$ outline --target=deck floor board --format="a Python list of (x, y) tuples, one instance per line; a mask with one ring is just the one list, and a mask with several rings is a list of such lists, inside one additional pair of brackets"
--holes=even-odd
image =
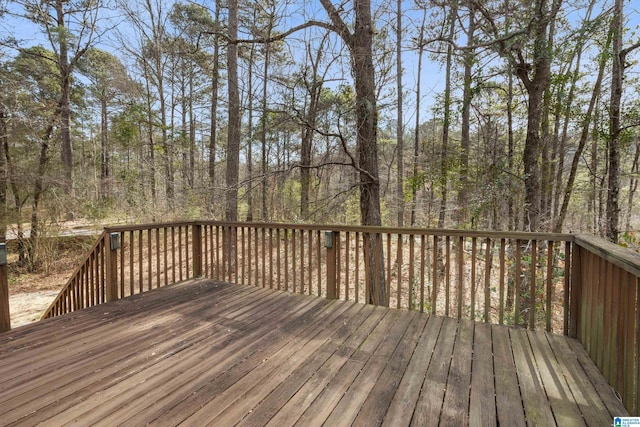
[(397, 310), (291, 294), (276, 290), (227, 284), (206, 279), (195, 279), (10, 331), (0, 336), (0, 425), (146, 425), (241, 425), (245, 426), (334, 425), (492, 425), (601, 425), (627, 413), (578, 342), (567, 337)]

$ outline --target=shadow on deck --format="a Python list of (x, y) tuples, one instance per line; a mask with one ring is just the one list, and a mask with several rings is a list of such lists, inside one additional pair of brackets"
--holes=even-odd
[(195, 279), (50, 319), (0, 335), (0, 425), (61, 425), (76, 421), (84, 425), (179, 425), (310, 425), (498, 425), (611, 425), (613, 417), (627, 413), (578, 341), (559, 335), (428, 315), (240, 285), (232, 285), (205, 279)]

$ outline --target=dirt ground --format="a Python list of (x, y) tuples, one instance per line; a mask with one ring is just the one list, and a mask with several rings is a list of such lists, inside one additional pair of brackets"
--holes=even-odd
[(95, 240), (95, 236), (66, 236), (57, 238), (45, 243), (46, 247), (37, 270), (32, 272), (18, 261), (17, 243), (13, 241), (9, 243), (9, 275), (9, 302), (12, 328), (19, 327), (39, 320), (44, 311), (48, 308), (67, 281), (77, 266), (81, 258), (85, 256)]
[(39, 320), (41, 316), (58, 294), (58, 291), (52, 290), (39, 291), (12, 295), (9, 298), (11, 314), (11, 325), (13, 329)]

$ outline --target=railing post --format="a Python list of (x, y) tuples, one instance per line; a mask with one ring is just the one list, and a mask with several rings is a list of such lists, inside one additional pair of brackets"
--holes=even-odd
[(120, 247), (119, 237), (119, 233), (105, 233), (105, 239), (107, 240), (105, 245), (106, 251), (105, 255), (106, 267), (105, 276), (106, 274), (106, 302), (118, 300), (117, 273), (117, 251)]
[(579, 318), (581, 309), (580, 305), (582, 286), (580, 255), (581, 247), (574, 241), (571, 246), (571, 261), (570, 284), (570, 299), (569, 308), (570, 312), (569, 323), (569, 337), (578, 338)]
[(337, 249), (339, 246), (339, 232), (331, 231), (325, 231), (325, 242), (327, 266), (326, 271), (327, 295), (327, 299), (337, 299), (337, 261), (338, 263), (337, 254)]
[(7, 271), (7, 256), (6, 243), (0, 243), (0, 333), (9, 331), (11, 329), (8, 284)]
[(194, 277), (198, 277), (202, 275), (203, 256), (202, 249), (202, 225), (198, 223), (194, 223), (192, 231), (192, 236), (193, 244), (192, 242), (193, 260), (193, 269)]

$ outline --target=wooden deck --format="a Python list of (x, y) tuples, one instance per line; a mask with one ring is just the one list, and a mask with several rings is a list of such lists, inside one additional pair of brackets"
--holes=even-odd
[(567, 337), (358, 304), (197, 279), (19, 328), (0, 336), (0, 425), (130, 425), (271, 425), (281, 427), (287, 425), (474, 425), (605, 426), (626, 412), (578, 342)]

